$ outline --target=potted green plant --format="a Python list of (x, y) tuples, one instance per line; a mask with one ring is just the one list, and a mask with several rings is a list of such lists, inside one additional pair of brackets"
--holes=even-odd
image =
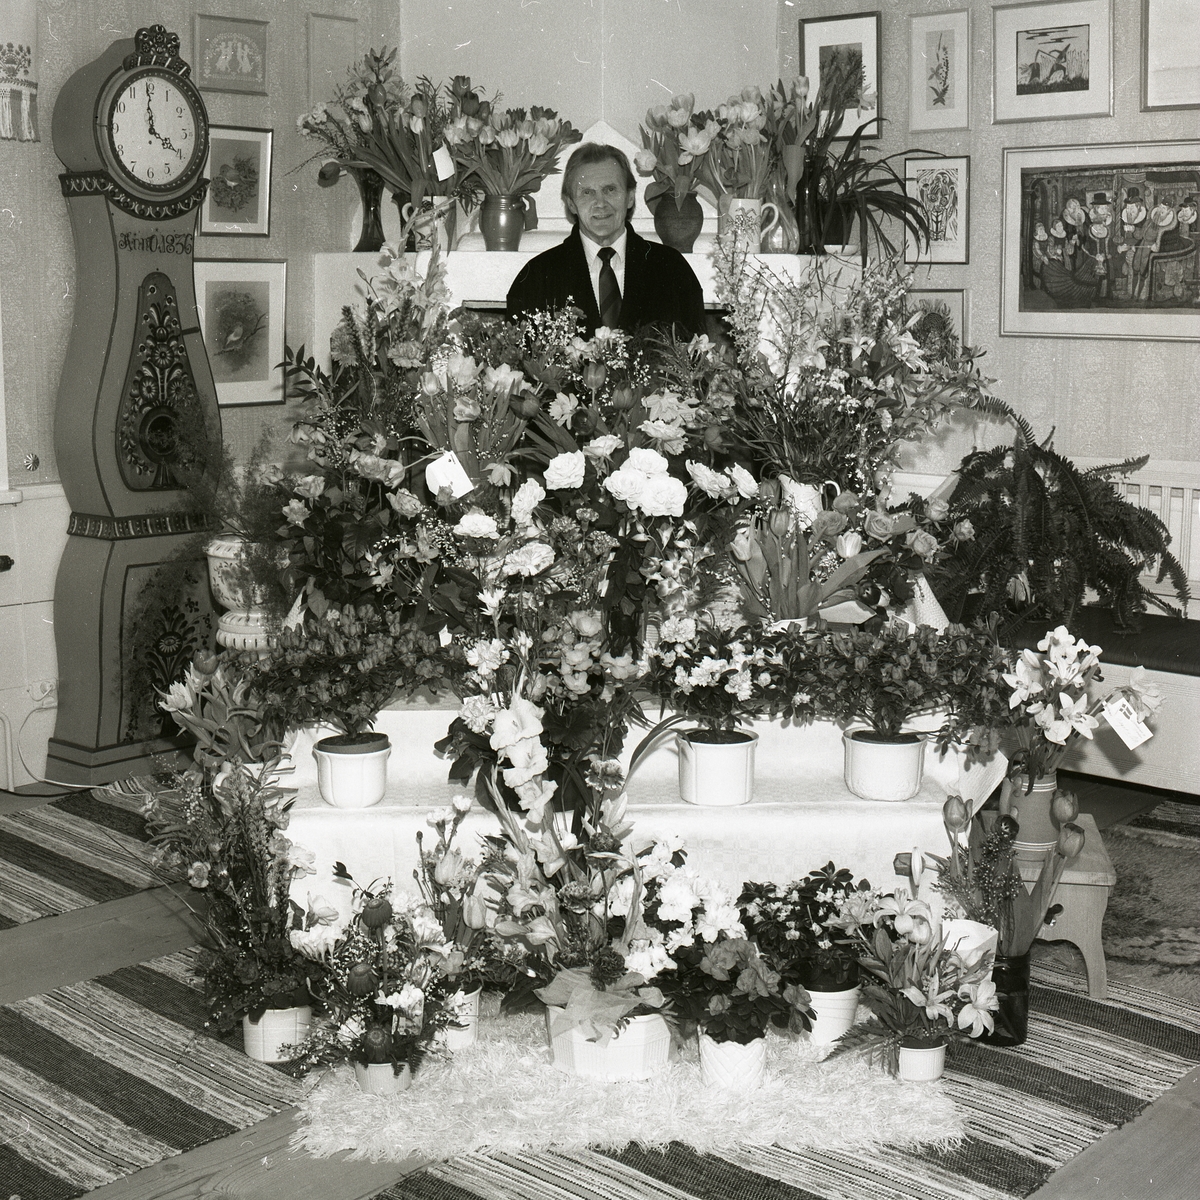
[(1157, 561), (1157, 580), (1169, 579), (1181, 605), (1190, 598), (1185, 571), (1169, 550), (1171, 535), (1158, 516), (1125, 500), (1116, 482), (1145, 465), (1147, 457), (1083, 470), (1053, 449), (1050, 436), (1039, 443), (1029, 423), (1012, 413), (1018, 431), (1012, 445), (974, 452), (961, 461), (949, 503), (946, 525), (969, 521), (974, 537), (960, 542), (931, 574), (930, 582), (951, 619), (999, 611), (1006, 640), (1028, 621), (1070, 625), (1089, 588), (1097, 594), (1101, 605), (1110, 608), (1117, 626), (1134, 626), (1149, 604), (1176, 616), (1180, 610), (1146, 587), (1142, 574)]
[(328, 609), (320, 618), (310, 614), (295, 626), (282, 629), (266, 651), (243, 657), (247, 681), (260, 698), (264, 722), (280, 736), (307, 726), (332, 726), (340, 732), (319, 739), (313, 750), (318, 766), (318, 780), (324, 800), (337, 807), (360, 808), (378, 804), (385, 792), (390, 742), (386, 734), (371, 730), (379, 711), (401, 690), (412, 692), (424, 687), (438, 688), (445, 669), (438, 640), (394, 611), (382, 612), (367, 605)]
[(332, 945), (324, 939), (309, 949), (326, 965), (329, 975), (327, 1003), (330, 1011), (290, 1058), (289, 1069), (300, 1074), (316, 1066), (347, 1060), (353, 1065), (361, 1090), (369, 1094), (392, 1095), (411, 1087), (414, 1073), (437, 1038), (455, 1019), (447, 999), (456, 987), (443, 971), (450, 948), (444, 941), (439, 924), (417, 906), (392, 895), (391, 882), (358, 887), (342, 863), (335, 864), (335, 877), (353, 886), (353, 915)]
[(810, 1038), (816, 1044), (834, 1043), (853, 1025), (859, 1002), (859, 974), (857, 958), (847, 940), (844, 929), (832, 922), (842, 913), (849, 899), (856, 896), (861, 904), (871, 885), (864, 879), (855, 884), (850, 870), (829, 864), (788, 885), (747, 882), (737, 902), (743, 913), (743, 922), (762, 955), (785, 983), (797, 983), (808, 991), (814, 1016)]
[(153, 794), (147, 817), (167, 870), (177, 869), (204, 899), (204, 934), (195, 967), (202, 976), (210, 1021), (222, 1035), (233, 1032), (240, 1020), (246, 1052), (261, 1061), (280, 1062), (288, 1056), (281, 1046), (299, 1044), (324, 993), (325, 969), (296, 948), (291, 936), (328, 920), (323, 904), (302, 911), (289, 896), (292, 881), (314, 872), (313, 855), (285, 836), (291, 802), (277, 785), (281, 752), (248, 685), (231, 660), (204, 653), (161, 701), (162, 707), (195, 738), (194, 766), (176, 790)]

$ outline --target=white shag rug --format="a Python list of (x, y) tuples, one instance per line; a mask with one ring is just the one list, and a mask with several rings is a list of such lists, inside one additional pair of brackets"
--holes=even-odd
[(322, 1158), (349, 1149), (353, 1158), (398, 1162), (414, 1155), (440, 1160), (479, 1151), (618, 1149), (631, 1142), (655, 1149), (679, 1141), (702, 1153), (749, 1145), (846, 1151), (926, 1145), (949, 1146), (963, 1137), (964, 1119), (939, 1084), (904, 1084), (849, 1054), (824, 1061), (829, 1049), (774, 1036), (768, 1037), (768, 1080), (749, 1094), (726, 1093), (703, 1088), (694, 1041), (660, 1078), (642, 1082), (601, 1083), (567, 1074), (553, 1067), (542, 1018), (514, 1015), (480, 1022), (478, 1044), (447, 1059), (427, 1059), (407, 1092), (386, 1099), (361, 1093), (351, 1068), (343, 1065), (317, 1078), (300, 1107), (300, 1121), (291, 1144)]

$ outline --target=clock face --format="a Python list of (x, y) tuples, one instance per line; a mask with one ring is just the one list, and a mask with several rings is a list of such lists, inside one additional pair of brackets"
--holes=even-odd
[(126, 78), (110, 103), (107, 135), (110, 151), (122, 172), (144, 189), (158, 192), (174, 190), (191, 181), (201, 168), (205, 138), (200, 106), (190, 84), (182, 85), (178, 77), (151, 69)]

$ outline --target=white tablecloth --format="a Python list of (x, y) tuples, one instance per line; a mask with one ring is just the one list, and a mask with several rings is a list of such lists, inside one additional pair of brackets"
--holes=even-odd
[[(924, 782), (916, 798), (898, 804), (871, 802), (854, 797), (844, 786), (841, 729), (828, 722), (795, 729), (764, 721), (753, 726), (760, 738), (756, 756), (754, 800), (743, 807), (702, 808), (679, 801), (675, 741), (670, 735), (643, 762), (629, 782), (630, 816), (635, 823), (634, 843), (639, 846), (671, 833), (682, 836), (691, 867), (735, 890), (746, 880), (787, 882), (831, 861), (888, 890), (896, 884), (891, 860), (897, 852), (919, 848), (941, 854), (948, 848), (940, 811), (947, 795), (990, 786), (974, 772), (963, 773), (957, 755), (938, 756), (935, 746), (927, 747)], [(465, 789), (446, 784), (449, 763), (433, 754), (433, 743), (445, 735), (455, 710), (422, 704), (383, 711), (375, 726), (392, 740), (387, 792), (381, 804), (365, 810), (335, 809), (320, 799), (310, 747), (318, 734), (302, 733), (292, 750), (296, 768), (290, 784), (299, 788), (287, 836), (316, 855), (317, 876), (298, 880), (293, 890), (298, 903), (311, 891), (348, 910), (348, 889), (331, 881), (334, 862), (342, 862), (360, 885), (391, 878), (399, 890), (416, 891), (412, 876), (417, 863), (416, 831), (433, 840), (437, 836), (425, 821), (428, 813)], [(469, 814), (458, 834), (464, 851), (475, 850), (478, 833), (498, 831), (494, 817), (478, 809)], [(632, 731), (627, 754), (638, 743), (641, 731)]]

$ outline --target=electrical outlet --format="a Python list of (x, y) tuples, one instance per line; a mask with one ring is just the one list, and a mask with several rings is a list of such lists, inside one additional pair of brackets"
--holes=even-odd
[(57, 707), (57, 681), (51, 680), (39, 680), (28, 684), (28, 691), (34, 702), (34, 708), (45, 709)]

